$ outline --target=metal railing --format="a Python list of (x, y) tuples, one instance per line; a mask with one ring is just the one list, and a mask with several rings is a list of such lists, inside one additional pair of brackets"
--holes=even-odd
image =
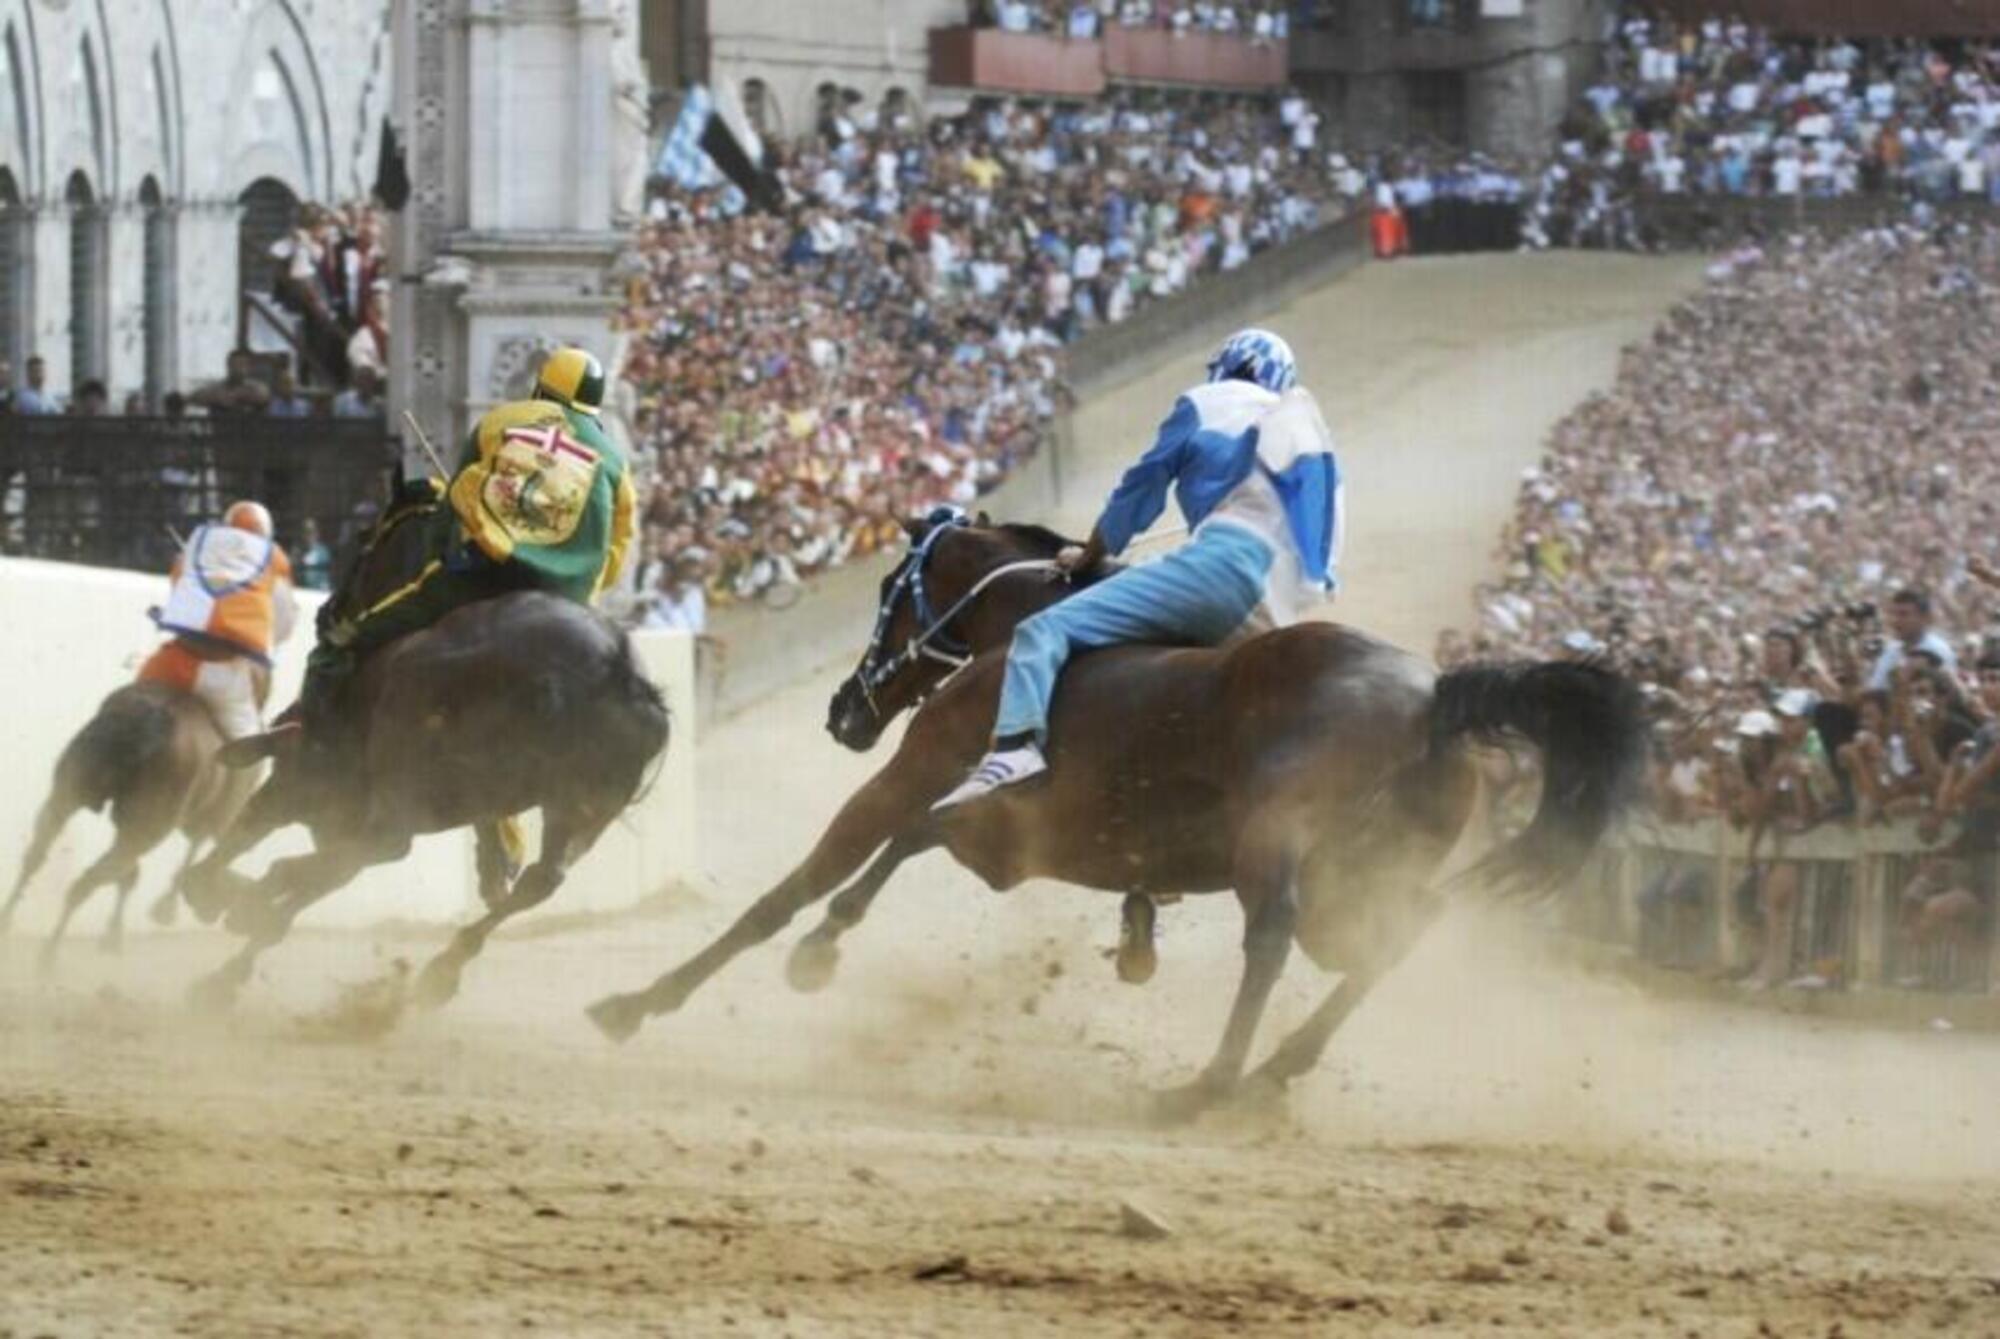
[(160, 570), (175, 552), (175, 536), (218, 514), (235, 498), (255, 498), (270, 507), (282, 542), (296, 543), (309, 517), (328, 545), (337, 547), (371, 518), (398, 456), (397, 444), (380, 420), (286, 419), (247, 416), (192, 419), (0, 416), (0, 553), (107, 566)]
[[(1788, 979), (1805, 978), (1831, 986), (1894, 987), (1983, 992), (2000, 984), (2000, 942), (1994, 909), (2000, 899), (2000, 861), (1970, 858), (1956, 862), (1984, 884), (1981, 918), (1957, 935), (1918, 939), (1906, 924), (1903, 897), (1925, 861), (1952, 856), (1919, 838), (1913, 824), (1858, 829), (1831, 825), (1781, 839), (1766, 832), (1752, 859), (1748, 832), (1717, 819), (1688, 825), (1660, 825), (1636, 829), (1601, 855), (1594, 869), (1577, 884), (1561, 910), (1564, 928), (1587, 937), (1632, 948), (1644, 961), (1702, 972), (1749, 968), (1761, 959), (1778, 965)], [(1763, 894), (1773, 865), (1783, 863), (1797, 868), (1798, 896), (1786, 917), (1769, 916)], [(1784, 934), (1785, 940), (1766, 958), (1769, 933)]]

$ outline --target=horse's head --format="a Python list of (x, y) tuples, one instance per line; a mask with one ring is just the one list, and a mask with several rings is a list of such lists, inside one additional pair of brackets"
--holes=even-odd
[(1016, 571), (1048, 571), (1053, 554), (1067, 541), (1037, 527), (992, 524), (984, 514), (974, 518), (955, 508), (939, 507), (922, 519), (904, 522), (910, 543), (901, 561), (881, 582), (877, 613), (870, 641), (855, 671), (842, 682), (830, 701), (827, 729), (842, 745), (859, 752), (871, 748), (897, 714), (922, 702), (944, 678), (979, 653), (1006, 641), (1019, 619), (1061, 595), (1044, 582), (998, 580)]

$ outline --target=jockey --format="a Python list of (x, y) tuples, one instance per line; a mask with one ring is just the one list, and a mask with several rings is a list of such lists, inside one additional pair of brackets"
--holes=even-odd
[(618, 578), (636, 521), (636, 496), (622, 455), (598, 424), (606, 374), (596, 358), (582, 349), (567, 347), (552, 352), (541, 366), (531, 399), (497, 405), (472, 430), (454, 478), (414, 511), (384, 517), (384, 523), (425, 525), (425, 562), (407, 584), (368, 608), (350, 609), (339, 595), (324, 606), (300, 701), (300, 714), (310, 736), (319, 735), (342, 685), (369, 651), (432, 624), (458, 606), (515, 590), (538, 588), (586, 604)]
[(933, 807), (948, 808), (1043, 772), (1049, 706), (1059, 673), (1071, 653), (1126, 642), (1217, 645), (1263, 616), (1273, 627), (1291, 623), (1302, 601), (1332, 592), (1341, 525), (1342, 489), (1330, 434), (1310, 394), (1299, 388), (1293, 354), (1281, 337), (1247, 328), (1229, 337), (1207, 367), (1207, 381), (1179, 397), (1151, 447), (1116, 486), (1086, 546), (1066, 547), (1055, 560), (1065, 573), (1088, 570), (1125, 547), (1160, 515), (1172, 484), (1193, 540), (1157, 561), (1126, 569), (1020, 623), (1010, 645), (991, 750), (966, 781)]
[(289, 638), (297, 615), (289, 559), (272, 537), (274, 524), (266, 507), (254, 501), (239, 501), (229, 506), (220, 524), (202, 524), (188, 538), (170, 570), (171, 590), (164, 606), (150, 612), (159, 628), (173, 635), (142, 665), (137, 677), (188, 690), (203, 703), (226, 743), (261, 731), (261, 705), (268, 692), (273, 647)]

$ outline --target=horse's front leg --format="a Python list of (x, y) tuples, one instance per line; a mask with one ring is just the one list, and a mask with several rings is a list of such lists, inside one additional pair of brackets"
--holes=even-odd
[(1168, 1120), (1187, 1120), (1234, 1092), (1270, 993), (1284, 968), (1298, 918), (1297, 859), (1287, 851), (1261, 852), (1239, 862), (1237, 893), (1246, 913), (1243, 972), (1220, 1043), (1214, 1056), (1194, 1082), (1157, 1094), (1156, 1113)]
[(941, 839), (932, 823), (926, 822), (920, 827), (900, 834), (889, 843), (857, 880), (833, 897), (820, 923), (796, 944), (786, 964), (787, 980), (796, 991), (817, 992), (831, 982), (839, 960), (838, 940), (865, 918), (876, 896), (900, 865), (940, 844)]
[(906, 823), (928, 823), (927, 805), (939, 790), (941, 778), (928, 773), (937, 769), (918, 767), (906, 748), (848, 800), (804, 862), (760, 898), (709, 945), (642, 991), (608, 996), (589, 1007), (588, 1014), (608, 1038), (626, 1041), (647, 1017), (675, 1010), (702, 984), (741, 952), (774, 936), (802, 909), (833, 892)]

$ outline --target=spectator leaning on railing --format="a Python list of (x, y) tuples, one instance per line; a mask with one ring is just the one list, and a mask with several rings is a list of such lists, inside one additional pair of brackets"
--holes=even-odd
[[(1656, 784), (1665, 816), (1697, 817), (1712, 804), (1749, 831), (1762, 831), (1762, 876), (1740, 892), (1762, 930), (1757, 979), (1775, 980), (1799, 888), (1781, 843), (1788, 825), (1917, 820), (1905, 839), (1944, 841), (1950, 877), (1933, 864), (1918, 889), (1925, 900), (1970, 890), (1980, 918), (1965, 922), (1962, 900), (1939, 902), (1926, 927), (1955, 906), (1959, 930), (1989, 928), (1990, 880), (1965, 890), (1966, 870), (1989, 871), (2000, 824), (1978, 818), (1996, 791), (2000, 672), (2000, 409), (1989, 392), (2000, 356), (2000, 227), (1921, 230), (1899, 228), (1741, 248), (1713, 264), (1708, 288), (1672, 312), (1649, 339), (1625, 352), (1613, 387), (1575, 410), (1553, 429), (1544, 458), (1526, 474), (1498, 552), (1502, 575), (1477, 591), (1478, 625), (1439, 639), (1439, 659), (1605, 653), (1641, 680), (1657, 719)], [(1655, 902), (1684, 884), (1658, 883)]]

